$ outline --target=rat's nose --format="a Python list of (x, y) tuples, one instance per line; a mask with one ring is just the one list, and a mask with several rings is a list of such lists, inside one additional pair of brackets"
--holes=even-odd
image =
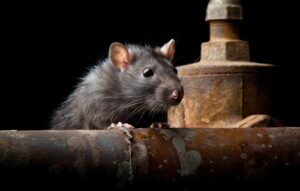
[(177, 100), (179, 96), (179, 94), (178, 90), (174, 90), (171, 94), (170, 98), (173, 100)]
[(179, 104), (183, 96), (183, 95), (182, 91), (178, 90), (173, 90), (173, 91), (170, 96), (171, 103), (174, 105)]

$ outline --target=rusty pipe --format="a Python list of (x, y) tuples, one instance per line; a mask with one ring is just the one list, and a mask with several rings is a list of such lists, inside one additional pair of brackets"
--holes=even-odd
[(0, 174), (2, 183), (16, 186), (15, 182), (23, 182), (22, 186), (26, 185), (30, 188), (35, 188), (37, 182), (42, 182), (53, 189), (62, 188), (61, 184), (68, 188), (95, 188), (124, 189), (171, 188), (175, 190), (181, 190), (195, 188), (211, 183), (219, 185), (236, 184), (251, 184), (268, 182), (276, 185), (276, 180), (292, 182), (300, 175), (300, 128), (287, 128), (219, 129), (213, 128), (191, 129), (175, 129), (136, 129), (132, 131), (133, 139), (129, 138), (117, 130), (75, 130), (57, 131), (53, 130), (45, 131), (0, 131)]
[(210, 29), (210, 42), (213, 41), (225, 41), (240, 40), (239, 31), (239, 29), (236, 22), (230, 21), (232, 22), (227, 21), (212, 21), (209, 23)]
[(243, 9), (241, 5), (239, 0), (210, 0), (207, 7), (206, 14), (206, 19), (209, 23), (210, 29), (210, 41), (218, 41), (222, 40), (225, 41), (238, 40), (240, 39), (239, 32), (239, 27), (237, 26), (237, 22), (241, 20), (242, 20), (242, 15)]

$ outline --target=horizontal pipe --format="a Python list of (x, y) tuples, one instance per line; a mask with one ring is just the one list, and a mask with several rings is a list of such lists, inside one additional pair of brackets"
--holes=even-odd
[(26, 187), (39, 190), (40, 188), (37, 183), (43, 183), (44, 187), (55, 189), (60, 188), (76, 189), (95, 188), (110, 188), (107, 190), (120, 189), (141, 189), (166, 188), (176, 190), (193, 190), (205, 185), (236, 185), (268, 183), (275, 185), (281, 182), (290, 185), (299, 181), (300, 173), (300, 128), (293, 128), (288, 127), (284, 128), (219, 129), (213, 128), (189, 129), (136, 129), (132, 130), (133, 139), (129, 137), (121, 131), (115, 130), (53, 130), (31, 131), (0, 131), (0, 170), (1, 182), (10, 187), (17, 186), (22, 183), (22, 187)]

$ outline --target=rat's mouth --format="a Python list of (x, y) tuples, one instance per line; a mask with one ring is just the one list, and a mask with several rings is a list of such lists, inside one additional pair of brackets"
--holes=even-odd
[(163, 112), (167, 112), (168, 110), (172, 105), (165, 102), (161, 102), (157, 104), (151, 106), (152, 109), (150, 109), (150, 112), (158, 113)]

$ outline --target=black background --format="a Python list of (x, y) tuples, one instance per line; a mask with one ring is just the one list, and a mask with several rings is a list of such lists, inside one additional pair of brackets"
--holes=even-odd
[[(37, 4), (15, 4), (3, 6), (1, 29), (2, 43), (1, 76), (3, 84), (1, 91), (3, 97), (1, 107), (1, 129), (49, 129), (49, 122), (52, 113), (73, 89), (78, 81), (97, 60), (105, 58), (108, 50), (109, 44), (115, 41), (154, 45), (161, 45), (173, 37), (176, 41), (175, 65), (180, 65), (198, 61), (200, 56), (200, 44), (208, 40), (208, 25), (204, 20), (207, 1), (193, 1), (168, 2), (142, 1), (136, 2), (124, 1), (120, 2), (114, 1), (101, 1), (96, 4)], [(241, 0), (244, 7), (244, 20), (241, 24), (241, 39), (249, 41), (250, 46), (251, 60), (256, 62), (271, 63), (281, 67), (280, 82), (277, 82), (279, 89), (276, 99), (276, 108), (275, 116), (290, 126), (300, 126), (299, 110), (300, 106), (299, 81), (299, 52), (299, 44), (298, 13), (295, 6), (286, 1)]]

